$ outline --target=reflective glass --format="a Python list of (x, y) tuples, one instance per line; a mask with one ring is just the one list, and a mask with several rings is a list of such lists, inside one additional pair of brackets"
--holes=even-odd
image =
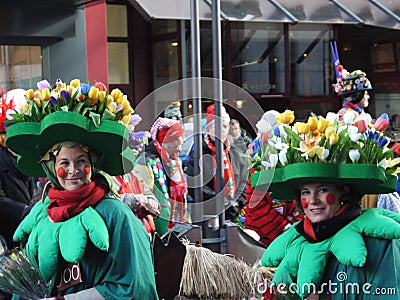
[(108, 66), (109, 84), (129, 84), (129, 68), (128, 47), (128, 43), (124, 42), (108, 42)]
[(330, 54), (329, 41), (332, 36), (331, 26), (327, 25), (310, 25), (300, 24), (296, 26), (290, 26), (289, 33), (290, 31), (291, 68), (292, 76), (292, 94), (304, 96), (318, 96), (329, 95), (331, 88), (330, 83), (333, 79), (331, 75), (331, 58)]
[(285, 68), (284, 49), (283, 28), (283, 24), (253, 24), (240, 28), (232, 28), (231, 34), (232, 40), (231, 44), (232, 60), (232, 68), (233, 82), (237, 84), (250, 93), (285, 93)]
[(0, 45), (0, 85), (5, 91), (17, 88), (29, 89), (33, 86), (35, 86), (38, 81), (42, 80), (42, 63), (41, 46), (12, 46)]

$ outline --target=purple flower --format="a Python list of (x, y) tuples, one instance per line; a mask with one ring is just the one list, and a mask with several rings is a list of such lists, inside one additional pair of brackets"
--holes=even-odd
[(61, 97), (65, 100), (69, 100), (71, 99), (71, 95), (69, 91), (63, 90), (61, 92)]
[(142, 120), (143, 119), (139, 116), (141, 115), (135, 114), (131, 116), (130, 124), (134, 126), (135, 126), (141, 122)]
[(58, 103), (57, 99), (52, 96), (49, 98), (50, 103), (54, 105), (57, 105)]
[(39, 81), (37, 84), (38, 89), (41, 90), (47, 88), (51, 89), (49, 88), (51, 88), (50, 83), (46, 80), (42, 80), (43, 81)]
[(129, 137), (130, 143), (135, 144), (143, 143), (145, 141), (146, 135), (145, 131), (141, 131), (137, 132), (131, 132), (130, 135), (130, 139)]

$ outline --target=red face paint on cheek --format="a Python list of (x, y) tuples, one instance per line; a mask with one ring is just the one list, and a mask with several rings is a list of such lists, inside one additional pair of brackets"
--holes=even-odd
[(329, 193), (326, 197), (326, 201), (328, 205), (333, 205), (336, 201), (336, 197), (334, 195), (330, 194)]
[(84, 168), (84, 173), (87, 175), (89, 175), (91, 171), (91, 166), (89, 165), (85, 165)]
[(60, 168), (57, 169), (57, 173), (58, 177), (63, 178), (66, 174), (66, 173), (65, 169), (60, 167)]
[(306, 198), (301, 198), (301, 204), (304, 210), (305, 209), (308, 207), (307, 200)]

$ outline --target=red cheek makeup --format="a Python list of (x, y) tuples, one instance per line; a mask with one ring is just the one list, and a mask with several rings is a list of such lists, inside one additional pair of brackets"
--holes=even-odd
[(301, 198), (301, 204), (304, 209), (306, 209), (308, 207), (307, 200), (306, 198)]
[(335, 203), (336, 199), (334, 195), (330, 194), (329, 193), (326, 197), (327, 204), (329, 205), (333, 205)]
[(87, 175), (89, 175), (91, 171), (91, 166), (89, 165), (85, 165), (84, 168), (84, 173)]
[(61, 178), (65, 177), (66, 173), (65, 169), (61, 167), (57, 169), (57, 175)]

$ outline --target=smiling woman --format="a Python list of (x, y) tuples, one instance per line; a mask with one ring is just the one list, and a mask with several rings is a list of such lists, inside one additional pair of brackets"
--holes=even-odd
[[(252, 181), (256, 187), (268, 189), (273, 197), (282, 200), (295, 198), (300, 209), (304, 211), (304, 219), (294, 224), (270, 244), (262, 257), (262, 266), (277, 267), (273, 280), (275, 286), (274, 293), (278, 297), (291, 293), (294, 298), (319, 299), (329, 294), (329, 299), (370, 299), (369, 293), (364, 290), (332, 290), (331, 287), (345, 284), (360, 285), (370, 283), (371, 291), (383, 288), (400, 288), (400, 279), (397, 275), (400, 263), (397, 249), (400, 247), (400, 215), (383, 209), (362, 209), (359, 205), (362, 193), (387, 193), (396, 190), (397, 179), (392, 173), (394, 164), (392, 150), (388, 149), (382, 133), (376, 128), (359, 132), (360, 127), (355, 127), (359, 119), (344, 125), (338, 121), (338, 115), (318, 119), (310, 117), (307, 123), (297, 123), (292, 127), (288, 125), (294, 121), (294, 117), (286, 118), (294, 112), (286, 112), (275, 118), (279, 124), (269, 131), (270, 137), (267, 144), (258, 154), (258, 160), (252, 160), (267, 169), (253, 173)], [(357, 159), (352, 158), (352, 149), (360, 155)], [(397, 299), (398, 295), (389, 295), (384, 299)], [(365, 128), (374, 128), (368, 124)], [(343, 273), (346, 277), (343, 281)]]
[[(25, 113), (12, 113), (10, 122), (15, 123), (7, 133), (7, 142), (10, 148), (18, 154), (18, 166), (24, 173), (39, 177), (47, 177), (50, 183), (45, 189), (43, 199), (36, 204), (17, 229), (14, 235), (14, 241), (27, 240), (26, 249), (29, 257), (48, 286), (52, 296), (58, 299), (157, 299), (150, 240), (148, 235), (129, 207), (117, 199), (117, 195), (113, 189), (111, 176), (124, 174), (133, 169), (134, 151), (128, 147), (130, 129), (133, 111), (126, 97), (117, 88), (109, 94), (105, 85), (100, 82), (92, 84), (81, 83), (76, 78), (68, 85), (58, 80), (52, 91), (47, 81), (40, 82), (37, 90), (28, 90), (26, 94), (28, 109)], [(72, 273), (74, 278), (64, 275)]]

